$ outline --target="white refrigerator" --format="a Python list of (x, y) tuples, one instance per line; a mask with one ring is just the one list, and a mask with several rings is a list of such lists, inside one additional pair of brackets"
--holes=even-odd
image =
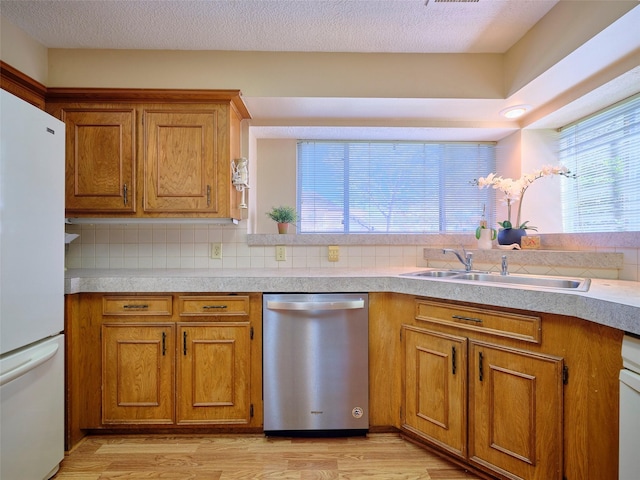
[(64, 455), (64, 178), (65, 173), (64, 154), (65, 125), (60, 121), (4, 90), (0, 90), (0, 434), (0, 480), (46, 480), (55, 474)]

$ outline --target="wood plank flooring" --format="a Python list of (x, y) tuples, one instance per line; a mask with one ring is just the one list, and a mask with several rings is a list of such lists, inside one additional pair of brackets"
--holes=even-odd
[(55, 480), (157, 479), (178, 480), (239, 480), (248, 479), (303, 480), (352, 480), (356, 479), (379, 480), (470, 480), (480, 478), (391, 433), (377, 433), (362, 437), (319, 439), (265, 437), (261, 435), (156, 435), (88, 436), (64, 460)]

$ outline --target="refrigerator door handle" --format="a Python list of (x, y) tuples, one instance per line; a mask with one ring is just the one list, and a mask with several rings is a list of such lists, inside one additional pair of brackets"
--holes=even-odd
[(24, 361), (19, 363), (11, 368), (6, 372), (2, 372), (0, 376), (0, 386), (4, 385), (36, 368), (50, 359), (57, 353), (59, 347), (57, 343), (55, 344), (49, 345), (41, 350), (36, 352)]
[(324, 310), (339, 310), (360, 309), (364, 308), (364, 299), (357, 299), (359, 300), (328, 302), (297, 302), (275, 301), (267, 301), (267, 308), (273, 310), (292, 310), (301, 311)]

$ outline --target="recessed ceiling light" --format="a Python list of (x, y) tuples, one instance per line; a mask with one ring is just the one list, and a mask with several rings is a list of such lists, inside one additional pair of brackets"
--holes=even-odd
[(531, 105), (518, 105), (514, 106), (501, 110), (499, 114), (509, 119), (513, 119), (518, 118), (525, 114), (525, 113), (531, 109)]

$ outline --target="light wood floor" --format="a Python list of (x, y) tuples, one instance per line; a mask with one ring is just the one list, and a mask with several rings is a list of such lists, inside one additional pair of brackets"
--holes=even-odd
[(298, 439), (269, 437), (258, 435), (100, 436), (89, 436), (65, 458), (55, 480), (155, 479), (180, 480), (274, 479), (279, 480), (351, 480), (356, 479), (379, 480), (466, 480), (479, 478), (412, 444), (392, 434), (370, 434), (366, 437), (357, 437), (330, 439)]

